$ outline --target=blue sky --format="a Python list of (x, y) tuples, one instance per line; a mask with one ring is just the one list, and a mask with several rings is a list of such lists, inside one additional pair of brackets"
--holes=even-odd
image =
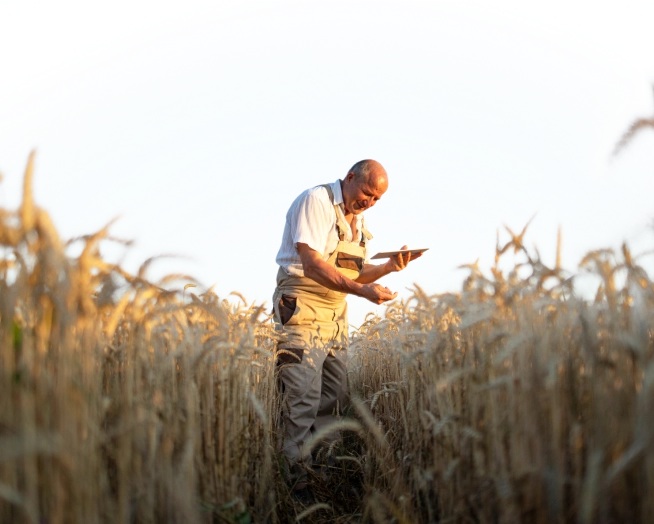
[[(187, 257), (155, 263), (152, 277), (168, 272), (189, 272), (223, 296), (236, 289), (252, 301), (269, 301), (274, 288), (275, 260), (288, 206), (302, 189), (343, 177), (351, 165), (364, 157), (380, 160), (390, 174), (390, 190), (368, 216), (375, 252), (409, 246), (432, 248), (416, 265), (382, 282), (405, 296), (414, 281), (430, 292), (456, 291), (466, 274), (455, 267), (481, 257), (482, 268), (493, 262), (496, 230), (504, 224), (518, 230), (536, 213), (526, 240), (553, 262), (557, 229), (563, 227), (563, 264), (573, 270), (586, 251), (629, 241), (637, 252), (652, 248), (654, 133), (644, 131), (617, 159), (610, 159), (612, 148), (633, 118), (654, 114), (653, 2), (458, 2), (310, 1), (296, 2), (2, 2), (0, 10), (0, 206), (17, 206), (26, 157), (37, 147), (36, 198), (52, 215), (64, 238), (95, 231), (120, 214), (113, 233), (137, 242), (128, 252), (106, 247), (106, 256), (121, 259), (130, 270), (152, 255), (173, 253)], [(350, 298), (351, 324), (359, 324), (367, 311), (380, 310), (362, 299)]]

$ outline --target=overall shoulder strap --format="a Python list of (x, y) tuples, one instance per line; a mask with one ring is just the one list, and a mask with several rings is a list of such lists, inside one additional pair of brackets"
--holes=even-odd
[(345, 238), (348, 226), (341, 217), (342, 217), (342, 213), (339, 213), (339, 205), (334, 203), (334, 195), (330, 184), (324, 184), (320, 186), (325, 188), (329, 196), (331, 202), (334, 207), (334, 211), (336, 216), (336, 225), (338, 233), (339, 238), (342, 242)]
[(321, 187), (325, 188), (331, 201), (332, 205), (334, 205), (334, 195), (330, 184), (321, 184), (321, 185), (317, 187)]
[(372, 234), (368, 231), (365, 225), (365, 219), (362, 215), (361, 226), (361, 239), (360, 246), (362, 247), (366, 247), (367, 242), (373, 238)]

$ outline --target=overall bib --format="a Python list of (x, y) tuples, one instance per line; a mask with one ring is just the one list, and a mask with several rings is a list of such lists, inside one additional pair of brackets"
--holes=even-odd
[[(303, 459), (304, 466), (298, 464), (302, 447), (313, 433), (335, 420), (344, 409), (347, 398), (347, 361), (348, 331), (346, 293), (331, 290), (309, 278), (289, 275), (280, 267), (277, 277), (277, 286), (273, 299), (275, 324), (283, 339), (277, 344), (279, 372), (284, 394), (283, 419), (285, 431), (283, 449), (291, 467), (291, 478), (301, 483), (306, 475), (305, 468), (311, 465), (311, 456)], [(338, 205), (334, 205), (339, 242), (333, 252), (324, 254), (327, 263), (352, 280), (356, 280), (363, 269), (366, 253), (366, 245), (371, 236), (361, 223), (361, 240), (351, 242), (344, 239), (350, 227), (343, 218)], [(321, 186), (327, 189), (332, 205), (335, 201), (330, 186)]]

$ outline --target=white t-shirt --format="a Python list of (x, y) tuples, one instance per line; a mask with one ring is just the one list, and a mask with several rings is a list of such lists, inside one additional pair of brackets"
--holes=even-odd
[[(291, 205), (287, 214), (281, 247), (275, 260), (289, 275), (304, 276), (301, 260), (297, 249), (297, 243), (305, 243), (311, 248), (323, 255), (324, 260), (327, 260), (338, 244), (339, 239), (337, 227), (335, 210), (328, 193), (324, 187), (318, 186), (307, 190), (300, 194)], [(334, 204), (338, 204), (338, 211), (344, 220), (344, 208), (340, 180), (330, 184), (334, 198)], [(361, 231), (364, 226), (363, 215), (355, 215), (357, 232), (358, 237), (355, 241), (361, 241)], [(352, 232), (348, 227), (345, 240), (352, 241)], [(365, 263), (369, 262), (367, 254)]]

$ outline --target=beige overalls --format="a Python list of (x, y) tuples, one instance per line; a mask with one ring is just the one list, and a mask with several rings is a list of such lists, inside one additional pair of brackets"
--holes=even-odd
[[(291, 480), (301, 483), (306, 475), (305, 470), (311, 463), (311, 457), (304, 458), (303, 464), (298, 464), (302, 447), (312, 434), (336, 419), (344, 410), (347, 397), (347, 361), (348, 331), (346, 293), (331, 290), (306, 277), (290, 276), (280, 267), (277, 277), (277, 286), (273, 299), (276, 328), (282, 333), (282, 340), (278, 345), (278, 357), (279, 371), (285, 400), (283, 409), (284, 435), (283, 449), (291, 467)], [(325, 253), (326, 262), (350, 279), (356, 280), (362, 271), (366, 257), (366, 244), (372, 237), (361, 222), (360, 239), (351, 242), (344, 240), (350, 227), (344, 220), (338, 205), (334, 205), (339, 241), (333, 253)], [(328, 192), (332, 205), (335, 200), (330, 186), (324, 185)]]

